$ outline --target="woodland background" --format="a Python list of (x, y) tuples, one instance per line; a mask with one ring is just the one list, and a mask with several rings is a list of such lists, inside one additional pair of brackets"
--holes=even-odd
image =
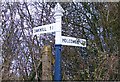
[[(107, 2), (96, 3), (94, 2), (76, 2), (78, 3), (70, 2), (66, 2), (62, 3), (62, 1), (60, 4), (63, 8), (66, 11), (63, 13), (62, 22), (62, 35), (74, 37), (79, 38), (83, 38), (87, 40), (87, 46), (86, 48), (66, 46), (62, 46), (62, 63), (61, 61), (62, 69), (62, 80), (120, 80), (120, 26), (119, 22), (120, 23), (119, 19), (120, 15), (120, 3), (114, 2), (115, 3)], [(55, 56), (54, 52), (55, 48), (54, 43), (54, 37), (55, 33), (47, 34), (42, 35), (39, 37), (34, 36), (34, 38), (32, 38), (32, 28), (43, 25), (48, 24), (55, 22), (54, 19), (53, 14), (54, 16), (53, 9), (57, 3), (55, 2), (48, 2), (44, 3), (36, 2), (15, 2), (13, 3), (7, 2), (0, 4), (1, 15), (0, 16), (1, 20), (0, 24), (1, 28), (0, 33), (0, 39), (2, 39), (2, 58), (3, 56), (2, 63), (2, 67), (0, 72), (2, 73), (2, 80), (41, 80), (41, 71), (42, 71), (40, 62), (42, 49), (44, 45), (51, 45), (53, 54), (53, 58)], [(54, 63), (53, 66), (54, 68)]]

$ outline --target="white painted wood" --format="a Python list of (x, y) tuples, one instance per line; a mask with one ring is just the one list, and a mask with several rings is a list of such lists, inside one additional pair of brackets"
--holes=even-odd
[[(60, 23), (57, 27), (61, 29), (62, 28), (61, 21), (63, 19), (61, 19), (63, 15), (64, 10), (63, 9), (58, 2), (57, 5), (56, 5), (54, 10), (55, 14), (54, 13), (55, 22), (58, 23), (56, 22)], [(55, 34), (55, 44), (61, 44), (61, 31), (57, 32)]]
[(33, 30), (33, 37), (35, 35), (39, 35), (45, 33), (49, 33), (54, 32), (61, 31), (60, 27), (59, 23), (60, 24), (59, 22), (55, 23), (50, 24), (37, 27), (34, 27)]
[(86, 40), (84, 39), (77, 38), (64, 36), (61, 36), (61, 44), (64, 45), (73, 46), (86, 47)]

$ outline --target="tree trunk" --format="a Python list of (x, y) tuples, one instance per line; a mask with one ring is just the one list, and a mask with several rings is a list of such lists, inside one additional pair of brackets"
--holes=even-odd
[(51, 63), (52, 63), (51, 59), (52, 61), (52, 54), (51, 47), (49, 46), (44, 46), (42, 54), (42, 80), (52, 80), (52, 68), (51, 70), (52, 66)]

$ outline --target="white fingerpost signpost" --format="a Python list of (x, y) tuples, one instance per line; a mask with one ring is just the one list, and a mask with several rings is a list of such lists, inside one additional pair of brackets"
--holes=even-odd
[(82, 47), (86, 47), (86, 40), (84, 39), (77, 38), (64, 36), (61, 36), (61, 44), (63, 45), (76, 46)]
[(61, 80), (61, 46), (64, 45), (73, 46), (86, 47), (86, 40), (84, 39), (76, 38), (72, 37), (62, 36), (62, 23), (61, 25), (62, 21), (62, 18), (64, 10), (63, 9), (58, 2), (56, 6), (55, 5), (54, 13), (55, 23), (50, 24), (37, 27), (34, 27), (33, 30), (33, 36), (36, 35), (38, 35), (39, 37), (40, 34), (47, 33), (55, 32), (55, 61), (54, 76), (54, 80)]
[[(48, 33), (60, 31), (61, 30), (59, 26), (58, 25), (60, 24), (58, 23), (52, 23), (54, 24), (42, 25), (44, 26), (34, 27), (33, 30), (33, 35), (39, 35), (44, 33)], [(59, 27), (57, 27), (57, 26), (58, 26)]]

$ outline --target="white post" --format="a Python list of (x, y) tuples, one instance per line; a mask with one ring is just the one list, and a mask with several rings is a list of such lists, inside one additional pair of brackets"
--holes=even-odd
[[(57, 32), (56, 31), (55, 38), (55, 65), (54, 76), (54, 80), (61, 80), (61, 30)], [(59, 24), (55, 26), (61, 29), (61, 25), (62, 27), (61, 22), (61, 18), (63, 15), (64, 10), (63, 9), (58, 2), (57, 5), (55, 7), (55, 12), (54, 10), (55, 14), (54, 13), (55, 22), (56, 22), (60, 23)]]
[[(53, 12), (55, 12), (54, 16), (55, 20), (55, 22), (58, 22), (59, 23), (57, 27), (60, 27), (61, 30), (62, 25), (61, 26), (61, 21), (63, 14), (64, 10), (63, 9), (58, 2), (57, 5), (55, 7), (55, 11)], [(55, 44), (61, 44), (61, 31), (60, 32), (56, 32), (55, 39)]]

